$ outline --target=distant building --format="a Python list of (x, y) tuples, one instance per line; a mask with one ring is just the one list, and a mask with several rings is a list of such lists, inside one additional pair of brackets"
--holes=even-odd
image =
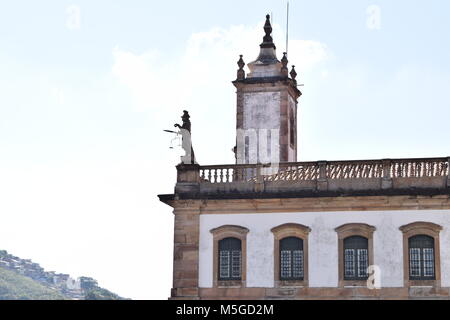
[(366, 299), (450, 298), (450, 193), (449, 158), (360, 160), (338, 161), (297, 162), (297, 106), (301, 93), (298, 89), (295, 68), (288, 73), (286, 54), (278, 61), (271, 35), (272, 28), (267, 16), (264, 39), (257, 60), (248, 64), (251, 73), (245, 75), (243, 58), (238, 61), (239, 68), (234, 85), (237, 89), (237, 127), (236, 165), (203, 165), (184, 163), (177, 166), (178, 175), (174, 194), (159, 195), (160, 200), (172, 207), (175, 219), (173, 279), (172, 298), (189, 299), (281, 299)]

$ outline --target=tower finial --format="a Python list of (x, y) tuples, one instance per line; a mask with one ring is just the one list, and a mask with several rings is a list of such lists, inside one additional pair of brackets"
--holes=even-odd
[(243, 56), (244, 55), (240, 55), (240, 58), (237, 63), (239, 67), (238, 71), (237, 72), (237, 79), (240, 80), (244, 80), (245, 78), (245, 72), (243, 68), (245, 65), (245, 63), (242, 58)]
[(274, 48), (275, 50), (275, 45), (274, 45), (272, 36), (271, 35), (273, 29), (272, 28), (270, 21), (270, 16), (268, 13), (266, 16), (266, 19), (264, 27), (265, 35), (263, 39), (263, 43), (259, 46), (262, 48)]
[(295, 67), (296, 66), (292, 65), (292, 68), (290, 73), (291, 77), (294, 81), (296, 81), (297, 73), (295, 69)]
[(281, 70), (281, 74), (286, 77), (288, 77), (288, 72), (289, 72), (287, 67), (288, 63), (287, 54), (286, 52), (283, 52), (283, 58), (281, 60), (282, 66)]

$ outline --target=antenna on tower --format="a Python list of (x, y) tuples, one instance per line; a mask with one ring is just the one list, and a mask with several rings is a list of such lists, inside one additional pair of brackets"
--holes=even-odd
[(288, 39), (289, 31), (289, 1), (287, 1), (287, 8), (286, 25), (286, 53), (288, 53), (288, 41), (289, 37)]

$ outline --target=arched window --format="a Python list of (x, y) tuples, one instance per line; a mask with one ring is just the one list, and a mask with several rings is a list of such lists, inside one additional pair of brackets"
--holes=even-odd
[(299, 238), (295, 237), (288, 237), (280, 240), (280, 280), (303, 280), (304, 276), (304, 265), (303, 244), (303, 240)]
[(373, 235), (376, 229), (375, 227), (362, 223), (348, 223), (350, 224), (345, 224), (335, 229), (338, 234), (339, 273), (339, 287), (352, 286), (365, 286), (368, 278), (367, 270), (368, 266), (374, 265)]
[(289, 132), (290, 138), (290, 143), (291, 147), (294, 147), (295, 145), (295, 122), (294, 113), (293, 109), (290, 109), (289, 123), (289, 127), (290, 133)]
[(403, 233), (403, 263), (404, 287), (421, 286), (441, 287), (440, 234), (442, 226), (429, 222), (418, 221), (402, 226), (399, 228)]
[(299, 286), (308, 287), (308, 237), (311, 230), (309, 227), (295, 223), (287, 223), (275, 227), (271, 229), (274, 236), (274, 283), (275, 287), (290, 287)]
[(368, 275), (367, 273), (368, 263), (368, 239), (364, 237), (360, 236), (351, 236), (344, 239), (344, 280), (362, 280), (367, 279)]
[(434, 243), (434, 239), (430, 236), (422, 235), (411, 236), (408, 240), (409, 256), (409, 274), (410, 280), (435, 280), (435, 262)]
[(236, 238), (229, 237), (223, 239), (218, 242), (219, 252), (219, 280), (241, 280), (241, 272), (242, 250), (241, 240)]

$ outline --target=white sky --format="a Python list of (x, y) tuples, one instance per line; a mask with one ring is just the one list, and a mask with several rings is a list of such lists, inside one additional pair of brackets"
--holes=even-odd
[[(279, 57), (284, 49), (285, 1), (175, 1), (164, 3), (157, 1), (30, 1), (1, 2), (0, 7), (0, 213), (1, 217), (0, 248), (24, 258), (31, 258), (47, 269), (78, 276), (93, 276), (103, 286), (125, 297), (145, 299), (166, 299), (171, 289), (173, 221), (171, 209), (158, 201), (157, 194), (172, 193), (181, 150), (169, 150), (171, 136), (161, 130), (173, 128), (186, 108), (191, 114), (194, 147), (199, 164), (232, 163), (235, 134), (235, 90), (231, 83), (236, 77), (238, 54), (244, 54), (245, 63), (255, 60), (263, 34), (262, 27), (265, 13), (274, 12), (274, 37)], [(299, 160), (319, 160), (450, 156), (450, 99), (447, 93), (450, 86), (449, 37), (450, 23), (445, 14), (450, 8), (447, 1), (401, 1), (291, 1), (291, 16), (289, 61), (296, 65), (299, 82), (305, 84), (299, 107)], [(375, 20), (370, 5), (375, 5), (381, 17)]]

